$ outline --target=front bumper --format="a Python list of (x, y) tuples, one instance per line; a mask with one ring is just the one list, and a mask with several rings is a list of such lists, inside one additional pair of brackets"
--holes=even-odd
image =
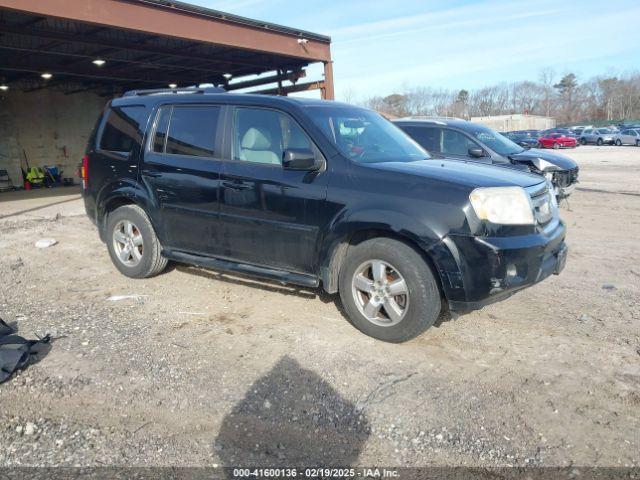
[[(516, 237), (482, 237), (454, 235), (445, 238), (443, 242), (451, 253), (457, 267), (446, 271), (440, 270), (441, 263), (436, 262), (450, 309), (458, 313), (463, 313), (481, 308), (487, 305), (507, 298), (522, 289), (540, 282), (553, 274), (559, 274), (566, 264), (567, 247), (564, 241), (567, 228), (559, 221), (552, 231)], [(453, 262), (448, 262), (449, 267), (453, 267)]]

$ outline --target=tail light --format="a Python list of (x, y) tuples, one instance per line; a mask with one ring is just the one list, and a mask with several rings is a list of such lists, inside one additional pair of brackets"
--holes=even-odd
[(88, 187), (88, 161), (89, 159), (88, 155), (84, 155), (82, 159), (80, 174), (82, 181), (82, 186), (85, 191)]

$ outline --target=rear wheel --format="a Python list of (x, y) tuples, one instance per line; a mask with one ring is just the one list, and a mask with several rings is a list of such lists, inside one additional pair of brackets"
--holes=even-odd
[(434, 274), (424, 258), (410, 246), (400, 241), (387, 238), (376, 238), (349, 247), (345, 261), (340, 271), (339, 290), (342, 302), (351, 323), (365, 334), (384, 341), (398, 343), (414, 338), (434, 324), (440, 313), (442, 306), (440, 294)]
[(621, 140), (619, 139), (618, 138), (615, 142), (615, 143), (617, 146), (621, 146), (622, 144)]
[(111, 259), (118, 270), (125, 275), (132, 278), (147, 278), (157, 275), (163, 271), (168, 263), (167, 259), (161, 256), (161, 246), (149, 219), (143, 209), (135, 205), (127, 205), (118, 208), (108, 215), (107, 224), (107, 245)]
[(640, 140), (636, 140), (636, 147), (640, 147)]
[(558, 143), (553, 143), (553, 149), (557, 149), (556, 150), (560, 148), (560, 144)]
[(603, 140), (600, 138), (598, 138), (596, 143), (597, 143), (598, 146), (602, 146), (603, 144)]
[(583, 137), (581, 140), (580, 138), (580, 142), (582, 145), (586, 145), (587, 142), (586, 141)]

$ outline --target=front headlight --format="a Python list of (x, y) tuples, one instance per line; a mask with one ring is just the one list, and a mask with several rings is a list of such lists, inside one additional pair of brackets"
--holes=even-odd
[(482, 220), (486, 220), (494, 224), (507, 225), (531, 225), (535, 223), (532, 206), (529, 197), (522, 187), (494, 187), (492, 188), (479, 188), (474, 190), (469, 196), (471, 204), (477, 216)]

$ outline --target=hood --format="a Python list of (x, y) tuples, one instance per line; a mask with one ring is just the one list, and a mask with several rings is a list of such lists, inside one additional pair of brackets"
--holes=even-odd
[(467, 186), (471, 188), (506, 186), (520, 186), (524, 188), (541, 183), (543, 181), (540, 176), (515, 170), (511, 168), (507, 168), (481, 164), (476, 162), (446, 159), (429, 159), (420, 161), (408, 162), (385, 162), (365, 164), (370, 167), (382, 170), (399, 172), (445, 182), (458, 184)]
[(510, 159), (516, 162), (525, 163), (532, 163), (535, 165), (535, 159), (541, 159), (556, 166), (561, 170), (569, 170), (577, 167), (577, 163), (565, 155), (546, 150), (536, 149), (531, 149), (517, 154), (509, 155)]

